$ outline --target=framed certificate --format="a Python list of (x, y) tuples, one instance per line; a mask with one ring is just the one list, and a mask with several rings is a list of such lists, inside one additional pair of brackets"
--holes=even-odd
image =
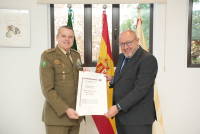
[(106, 79), (104, 76), (104, 74), (95, 73), (91, 72), (84, 72), (84, 74), (81, 70), (79, 73), (79, 80), (78, 91), (76, 107), (76, 111), (80, 116), (85, 115), (104, 115), (105, 112), (106, 114), (108, 110), (107, 103), (107, 92)]

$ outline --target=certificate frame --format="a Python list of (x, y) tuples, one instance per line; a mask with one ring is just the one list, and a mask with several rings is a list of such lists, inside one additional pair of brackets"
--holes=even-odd
[(106, 114), (108, 110), (107, 97), (107, 88), (106, 79), (103, 74), (91, 72), (85, 72), (79, 71), (79, 80), (77, 98), (76, 107), (76, 111), (80, 116), (85, 115), (104, 115), (105, 112)]
[(8, 9), (7, 9), (0, 9), (0, 47), (20, 47), (22, 48), (31, 47), (30, 34), (30, 19), (29, 10)]

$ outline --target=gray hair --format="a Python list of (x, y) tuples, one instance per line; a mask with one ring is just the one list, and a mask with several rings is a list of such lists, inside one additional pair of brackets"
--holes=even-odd
[(60, 27), (59, 28), (57, 33), (58, 37), (60, 33), (60, 29), (65, 28), (73, 31), (73, 32), (74, 34), (74, 30), (72, 28), (72, 27), (65, 25)]

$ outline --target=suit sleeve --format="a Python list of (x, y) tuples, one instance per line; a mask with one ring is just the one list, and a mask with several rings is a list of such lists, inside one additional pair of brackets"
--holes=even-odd
[(130, 107), (132, 107), (137, 104), (137, 102), (141, 100), (148, 92), (154, 85), (155, 80), (158, 68), (157, 64), (157, 60), (156, 59), (153, 55), (149, 55), (149, 56), (144, 58), (141, 62), (138, 69), (138, 73), (137, 74), (134, 88), (121, 100), (118, 102), (124, 112), (127, 112)]
[[(54, 61), (50, 60), (50, 54), (48, 54), (44, 52), (41, 57), (40, 70), (40, 78), (41, 86), (43, 94), (44, 95), (46, 99), (53, 108), (57, 114), (59, 116), (60, 116), (66, 112), (66, 111), (69, 107), (57, 93), (55, 89), (54, 91), (54, 69), (53, 62)], [(42, 63), (43, 61), (46, 62), (46, 67), (42, 67)]]

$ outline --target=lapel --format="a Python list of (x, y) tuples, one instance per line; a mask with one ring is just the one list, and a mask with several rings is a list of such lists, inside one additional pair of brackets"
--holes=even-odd
[(60, 61), (64, 62), (68, 67), (73, 68), (71, 62), (67, 57), (60, 49), (57, 44), (56, 48), (55, 48)]
[[(120, 65), (116, 71), (118, 71), (117, 74), (117, 78), (115, 82), (117, 82), (129, 68), (133, 66), (140, 58), (142, 54), (143, 50), (141, 47), (141, 45), (138, 50), (136, 52), (130, 59), (126, 64), (121, 71), (120, 75), (119, 72), (120, 68), (121, 70), (121, 65), (125, 56), (123, 55), (122, 57), (119, 65)], [(118, 75), (119, 73), (119, 77)]]

